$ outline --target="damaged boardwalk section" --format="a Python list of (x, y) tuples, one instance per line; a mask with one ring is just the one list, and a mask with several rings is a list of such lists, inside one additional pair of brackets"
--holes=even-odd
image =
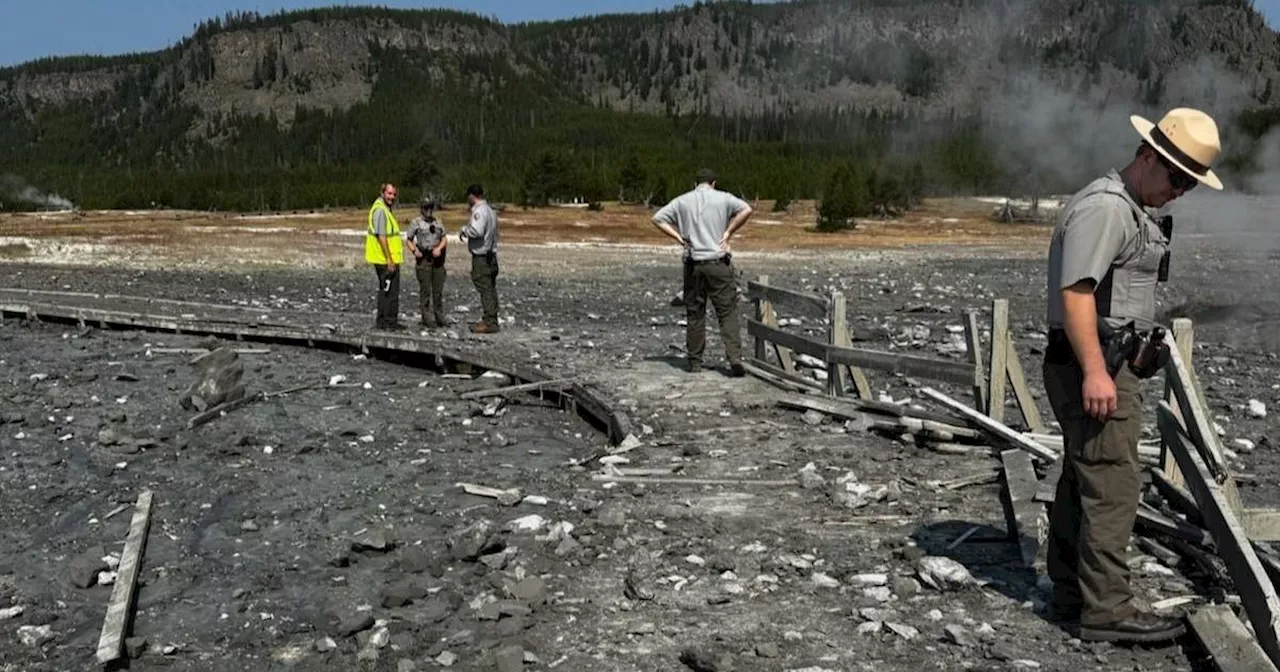
[(1271, 669), (1276, 651), (1274, 511), (1244, 508), (1189, 356), (1170, 364), (1168, 398), (1141, 449), (1151, 479), (1130, 559), (1138, 594), (1156, 610), (1185, 610), (1192, 632), (1176, 646), (1154, 651), (1083, 644), (1047, 621), (1043, 547), (1061, 440), (1037, 403), (1030, 356), (1015, 346), (1008, 303), (966, 313), (955, 351), (935, 355), (857, 344), (856, 297), (786, 289), (764, 277), (744, 283), (754, 348), (748, 379), (685, 371), (662, 343), (624, 364), (569, 367), (540, 359), (513, 328), (488, 341), (366, 332), (367, 316), (101, 294), (0, 289), (5, 389), (0, 402), (4, 505), (0, 539), (20, 551), (0, 561), (0, 651), (15, 651), (16, 669), (89, 669), (99, 660), (135, 669), (534, 670), (900, 670)]

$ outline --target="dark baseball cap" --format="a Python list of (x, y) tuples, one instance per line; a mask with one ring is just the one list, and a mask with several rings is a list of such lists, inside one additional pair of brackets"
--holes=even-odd
[(715, 172), (708, 168), (702, 168), (696, 174), (696, 180), (698, 184), (707, 183), (711, 183), (717, 181), (717, 176)]

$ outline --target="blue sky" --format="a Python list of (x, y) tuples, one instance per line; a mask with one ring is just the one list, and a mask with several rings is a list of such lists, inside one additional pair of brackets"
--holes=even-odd
[[(50, 55), (91, 54), (113, 54), (161, 49), (190, 33), (197, 22), (233, 10), (254, 10), (267, 14), (283, 9), (340, 4), (378, 4), (396, 7), (437, 6), (468, 10), (510, 22), (559, 18), (596, 13), (646, 11), (691, 3), (672, 0), (442, 0), (428, 1), (382, 0), (377, 2), (341, 0), (314, 2), (294, 0), (1, 0), (3, 19), (0, 23), (0, 67)], [(1274, 27), (1280, 25), (1280, 0), (1253, 0)]]

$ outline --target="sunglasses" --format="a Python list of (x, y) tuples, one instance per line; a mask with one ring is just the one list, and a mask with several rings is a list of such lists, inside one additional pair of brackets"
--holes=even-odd
[(1157, 151), (1156, 155), (1167, 172), (1170, 186), (1185, 193), (1191, 190), (1198, 184), (1198, 180), (1188, 174)]

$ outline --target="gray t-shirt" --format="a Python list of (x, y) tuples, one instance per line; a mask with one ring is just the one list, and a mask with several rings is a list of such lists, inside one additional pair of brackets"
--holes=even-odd
[(486, 201), (480, 201), (472, 209), (471, 216), (467, 225), (463, 227), (462, 232), (467, 239), (468, 247), (471, 254), (476, 255), (486, 254), (497, 251), (499, 222), (496, 214)]
[(387, 236), (387, 223), (386, 210), (379, 208), (373, 211), (373, 220), (374, 236)]
[(744, 201), (729, 193), (715, 189), (707, 185), (700, 185), (693, 190), (675, 198), (653, 216), (654, 222), (665, 223), (677, 229), (688, 245), (686, 253), (692, 260), (699, 261), (719, 259), (726, 255), (720, 249), (720, 241), (730, 220), (748, 206)]
[(445, 231), (441, 222), (433, 217), (429, 220), (419, 216), (411, 221), (410, 225), (406, 232), (407, 239), (413, 241), (414, 245), (426, 256), (430, 256), (430, 251), (437, 246), (445, 236)]
[(1084, 281), (1092, 281), (1099, 314), (1107, 317), (1110, 324), (1119, 326), (1131, 320), (1149, 322), (1154, 319), (1156, 277), (1160, 259), (1168, 245), (1153, 218), (1135, 202), (1125, 189), (1120, 175), (1115, 170), (1093, 182), (1070, 199), (1061, 213), (1053, 234), (1048, 257), (1047, 307), (1046, 316), (1050, 328), (1062, 328), (1065, 317), (1062, 290)]

